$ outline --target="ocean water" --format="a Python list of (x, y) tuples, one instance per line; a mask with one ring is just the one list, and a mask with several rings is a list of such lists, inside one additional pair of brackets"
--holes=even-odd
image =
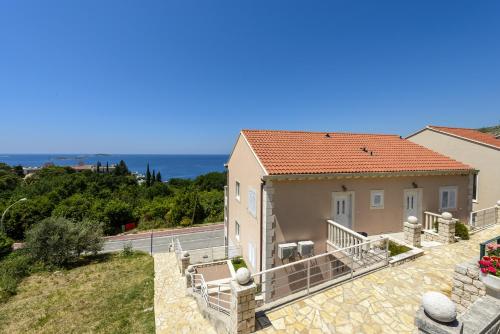
[(163, 181), (172, 178), (194, 178), (199, 175), (214, 171), (224, 171), (224, 165), (228, 159), (228, 155), (172, 155), (150, 154), (112, 154), (108, 155), (88, 154), (0, 154), (0, 162), (12, 165), (21, 165), (25, 167), (37, 167), (42, 166), (46, 163), (52, 163), (59, 166), (73, 166), (81, 163), (88, 164), (96, 164), (99, 160), (104, 167), (107, 161), (110, 165), (118, 163), (120, 160), (124, 160), (131, 171), (145, 174), (148, 162), (151, 170), (161, 171)]

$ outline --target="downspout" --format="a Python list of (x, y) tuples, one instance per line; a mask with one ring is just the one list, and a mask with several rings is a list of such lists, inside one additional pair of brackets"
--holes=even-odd
[(259, 264), (260, 271), (263, 271), (262, 265), (263, 263), (263, 216), (263, 192), (265, 184), (265, 180), (261, 179), (260, 194), (260, 244), (260, 248), (259, 252), (260, 256), (260, 266)]
[[(230, 200), (229, 191), (229, 174), (228, 163), (225, 163), (224, 166), (226, 173), (226, 186), (227, 192), (224, 193), (224, 196), (227, 196), (227, 207), (225, 204), (224, 208), (225, 212), (225, 216), (223, 217), (227, 218), (227, 223), (225, 218), (224, 220), (225, 232), (225, 237), (224, 244), (226, 251), (226, 252), (225, 256), (228, 257), (229, 235), (229, 224), (230, 226), (229, 217), (229, 198)], [(224, 198), (226, 204), (226, 197), (225, 199)]]

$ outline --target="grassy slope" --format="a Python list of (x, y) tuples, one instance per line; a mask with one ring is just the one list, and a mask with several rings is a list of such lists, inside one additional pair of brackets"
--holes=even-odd
[(23, 280), (18, 289), (18, 294), (4, 304), (0, 304), (0, 333), (154, 333), (154, 313), (153, 309), (154, 279), (153, 259), (145, 254), (135, 254), (129, 257), (119, 255), (103, 256), (93, 260), (87, 265), (60, 272), (35, 274)]

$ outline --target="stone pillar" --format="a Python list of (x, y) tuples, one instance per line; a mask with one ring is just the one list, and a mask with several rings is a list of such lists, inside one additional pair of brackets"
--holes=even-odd
[(455, 241), (455, 222), (453, 221), (451, 213), (447, 212), (443, 212), (440, 218), (438, 218), (439, 229), (438, 234), (439, 232), (439, 241), (444, 244), (454, 243)]
[(451, 300), (457, 304), (457, 309), (459, 313), (463, 313), (474, 302), (487, 293), (484, 284), (480, 280), (480, 270), (477, 261), (477, 257), (466, 262), (458, 264), (455, 266), (453, 278)]
[(407, 219), (407, 222), (404, 222), (404, 239), (406, 243), (415, 247), (421, 247), (421, 239), (422, 225), (418, 223), (418, 218), (413, 216), (409, 216)]
[(191, 274), (193, 274), (195, 271), (194, 267), (191, 265), (190, 264), (187, 268), (187, 271), (185, 275), (186, 277), (186, 288), (188, 288), (192, 287)]
[(182, 275), (184, 275), (187, 268), (190, 264), (190, 254), (186, 251), (185, 250), (182, 254), (181, 259), (181, 266), (180, 271)]
[(247, 268), (240, 268), (236, 273), (236, 279), (230, 282), (231, 290), (231, 299), (230, 322), (230, 334), (243, 334), (255, 332), (255, 313), (256, 303), (255, 299), (256, 289), (256, 285), (251, 278), (250, 273)]

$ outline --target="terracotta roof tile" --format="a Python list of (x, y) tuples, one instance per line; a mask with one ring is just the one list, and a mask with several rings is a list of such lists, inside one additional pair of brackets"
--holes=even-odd
[(257, 156), (269, 174), (311, 174), (334, 173), (422, 171), (469, 170), (471, 167), (435, 152), (395, 135), (335, 133), (314, 132), (257, 130), (243, 130), (242, 132)]
[(473, 129), (463, 128), (455, 128), (449, 127), (435, 126), (429, 125), (428, 128), (434, 129), (443, 132), (475, 141), (500, 148), (500, 139), (495, 138), (493, 134), (484, 133)]

